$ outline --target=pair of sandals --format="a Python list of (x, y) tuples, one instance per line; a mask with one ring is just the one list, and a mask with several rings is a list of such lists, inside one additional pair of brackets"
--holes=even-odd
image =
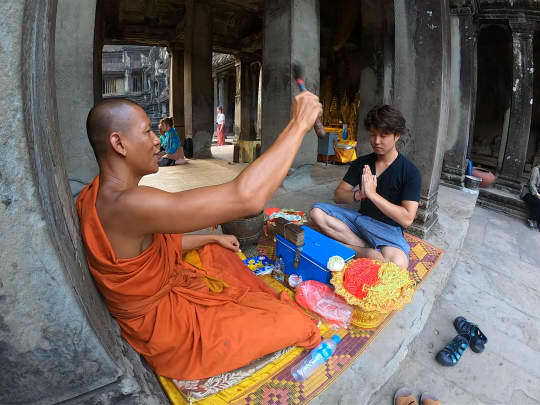
[(439, 351), (436, 357), (437, 362), (444, 366), (453, 366), (457, 364), (464, 352), (469, 346), (476, 353), (481, 353), (484, 349), (488, 339), (482, 332), (477, 325), (470, 322), (465, 318), (460, 316), (454, 320), (454, 326), (458, 334), (446, 347)]
[[(394, 398), (394, 405), (418, 405), (418, 403), (415, 398), (414, 398), (410, 389), (406, 387), (403, 387), (396, 391)], [(433, 395), (429, 393), (422, 393), (420, 397), (420, 405), (441, 405), (441, 402)]]

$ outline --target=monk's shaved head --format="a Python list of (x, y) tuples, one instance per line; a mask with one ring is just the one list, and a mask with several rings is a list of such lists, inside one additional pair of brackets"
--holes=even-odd
[(125, 132), (128, 128), (136, 111), (142, 108), (135, 103), (126, 99), (108, 99), (100, 102), (91, 109), (88, 115), (86, 123), (87, 132), (89, 140), (98, 161), (105, 156), (108, 149), (108, 143), (109, 135), (113, 132)]

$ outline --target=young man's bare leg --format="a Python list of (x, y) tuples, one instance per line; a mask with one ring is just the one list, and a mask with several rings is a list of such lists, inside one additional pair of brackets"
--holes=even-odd
[(408, 268), (409, 259), (406, 255), (404, 251), (398, 248), (389, 246), (383, 246), (381, 250), (382, 255), (385, 261), (389, 262), (393, 262), (399, 266), (404, 268)]
[(378, 250), (368, 247), (368, 244), (354, 233), (345, 223), (338, 219), (327, 214), (322, 210), (318, 208), (313, 208), (310, 213), (310, 216), (313, 222), (320, 228), (323, 233), (332, 238), (345, 244), (356, 252), (356, 257), (367, 257), (379, 260), (383, 260), (383, 256)]

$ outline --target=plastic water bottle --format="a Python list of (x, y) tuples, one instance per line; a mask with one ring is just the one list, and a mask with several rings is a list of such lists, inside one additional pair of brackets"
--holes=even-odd
[(301, 382), (305, 381), (314, 371), (328, 360), (336, 350), (337, 345), (341, 339), (339, 335), (334, 335), (329, 339), (325, 340), (315, 348), (298, 364), (291, 370), (292, 375), (295, 380)]
[(276, 262), (274, 266), (273, 275), (273, 277), (282, 283), (284, 283), (285, 279), (285, 272), (284, 274), (285, 269), (285, 265), (282, 257), (280, 256)]

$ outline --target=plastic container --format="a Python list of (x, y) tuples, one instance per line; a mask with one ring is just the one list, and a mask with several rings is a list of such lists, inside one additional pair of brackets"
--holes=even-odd
[(309, 353), (302, 361), (292, 368), (291, 372), (293, 377), (296, 381), (303, 382), (316, 370), (330, 358), (335, 351), (338, 343), (342, 340), (339, 335), (333, 335), (330, 339), (326, 339)]

